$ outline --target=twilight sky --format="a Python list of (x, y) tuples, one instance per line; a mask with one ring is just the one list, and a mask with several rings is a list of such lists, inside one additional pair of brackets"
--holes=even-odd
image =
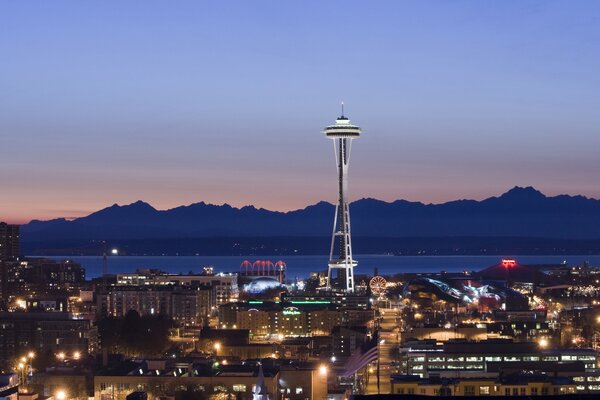
[(22, 1), (0, 1), (0, 221), (23, 222), (33, 218), (76, 217), (112, 204), (144, 200), (161, 209), (201, 201), (289, 210), (322, 200), (335, 201), (336, 189), (333, 148), (319, 131), (338, 116), (340, 100), (346, 102), (346, 114), (366, 132), (353, 146), (350, 179), (351, 198), (369, 197), (440, 202), (460, 198), (483, 198), (501, 193), (515, 185), (532, 185), (550, 195), (565, 193), (600, 197), (600, 2), (594, 1), (236, 1)]

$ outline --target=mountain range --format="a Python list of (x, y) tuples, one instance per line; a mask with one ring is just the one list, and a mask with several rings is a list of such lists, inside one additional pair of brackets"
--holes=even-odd
[[(409, 238), (415, 239), (456, 237), (475, 238), (546, 238), (557, 244), (562, 240), (600, 240), (600, 200), (578, 196), (562, 195), (549, 197), (532, 187), (515, 187), (502, 195), (481, 200), (460, 200), (439, 204), (427, 204), (402, 200), (390, 202), (367, 198), (356, 201), (350, 205), (352, 221), (353, 236), (367, 238), (369, 242), (376, 243), (378, 238), (387, 243), (393, 243), (394, 239)], [(29, 250), (43, 248), (50, 251), (57, 243), (63, 248), (106, 239), (121, 241), (153, 243), (154, 248), (162, 241), (213, 241), (217, 238), (243, 238), (255, 238), (251, 241), (260, 247), (260, 238), (269, 238), (285, 248), (285, 238), (297, 238), (288, 242), (301, 243), (303, 239), (325, 238), (331, 234), (334, 205), (323, 201), (291, 212), (277, 212), (251, 206), (237, 208), (226, 205), (213, 205), (202, 202), (159, 211), (143, 200), (127, 205), (114, 205), (74, 220), (58, 219), (43, 221), (34, 220), (22, 226), (21, 235), (25, 248)]]

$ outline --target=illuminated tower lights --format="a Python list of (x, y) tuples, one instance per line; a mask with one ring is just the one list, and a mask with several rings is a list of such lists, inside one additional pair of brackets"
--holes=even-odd
[(348, 170), (352, 140), (359, 137), (362, 132), (359, 127), (351, 124), (349, 119), (344, 116), (342, 102), (342, 115), (336, 119), (335, 125), (327, 126), (323, 131), (328, 139), (332, 139), (338, 174), (338, 200), (335, 213), (328, 268), (327, 290), (333, 290), (332, 281), (334, 270), (337, 270), (337, 280), (343, 279), (344, 285), (341, 289), (349, 293), (354, 292), (354, 268), (357, 264), (352, 255), (350, 219), (347, 191), (348, 187)]

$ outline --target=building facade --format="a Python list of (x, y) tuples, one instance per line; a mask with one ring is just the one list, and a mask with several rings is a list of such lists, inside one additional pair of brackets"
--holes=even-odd
[(197, 287), (211, 288), (211, 302), (212, 306), (216, 306), (230, 302), (237, 301), (239, 293), (238, 284), (238, 278), (236, 274), (226, 274), (222, 273), (213, 275), (191, 274), (186, 275), (174, 274), (169, 274), (156, 270), (149, 270), (139, 270), (135, 273), (121, 274), (116, 275), (117, 286), (174, 286)]
[(600, 390), (600, 385), (596, 384), (596, 379), (600, 380), (600, 372), (597, 367), (598, 361), (598, 353), (591, 349), (540, 349), (536, 342), (513, 342), (509, 340), (496, 339), (478, 342), (458, 341), (449, 341), (440, 346), (430, 342), (429, 345), (419, 346), (414, 343), (407, 342), (400, 352), (400, 370), (402, 374), (425, 378), (485, 377), (494, 379), (503, 374), (512, 373), (523, 370), (552, 373), (558, 376), (573, 378), (578, 392), (595, 392)]
[[(208, 371), (204, 368), (188, 364), (178, 364), (168, 368), (150, 369), (143, 365), (127, 373), (106, 375), (98, 374), (94, 375), (94, 399), (99, 400), (124, 400), (129, 393), (136, 391), (146, 391), (150, 400), (158, 399), (164, 396), (173, 396), (180, 391), (190, 390), (208, 395), (212, 395), (221, 393), (232, 398), (251, 398), (253, 389), (257, 382), (258, 368), (254, 366), (234, 365), (220, 368), (213, 371)], [(274, 366), (270, 367), (264, 366), (264, 384), (271, 399), (292, 400), (302, 400), (327, 399), (327, 374), (315, 366), (302, 366), (286, 367)]]
[(392, 377), (391, 385), (393, 394), (431, 396), (510, 396), (534, 396), (563, 395), (576, 393), (576, 386), (572, 379), (564, 378), (555, 378), (544, 375), (517, 375), (499, 379), (487, 378), (464, 378), (442, 379), (421, 378), (414, 376), (396, 376)]
[(20, 254), (20, 229), (19, 225), (13, 225), (0, 222), (0, 261), (14, 260), (18, 258)]
[(362, 309), (351, 309), (339, 307), (328, 303), (303, 301), (304, 302), (278, 302), (251, 301), (226, 304), (219, 307), (219, 324), (221, 328), (229, 328), (248, 329), (252, 338), (285, 337), (320, 336), (329, 336), (336, 326), (353, 326), (366, 324), (373, 316), (372, 310)]
[(131, 309), (142, 315), (151, 315), (155, 314), (168, 315), (182, 327), (200, 326), (207, 320), (212, 310), (211, 295), (212, 289), (208, 287), (182, 286), (167, 285), (159, 286), (142, 285), (138, 286), (117, 285), (108, 287), (105, 291), (96, 295), (98, 313), (102, 316), (125, 316)]
[(88, 353), (90, 328), (89, 321), (72, 319), (68, 313), (52, 312), (0, 312), (0, 364), (4, 366), (9, 365), (18, 357), (29, 351), (34, 350), (38, 353), (53, 355), (59, 352), (73, 353), (77, 352)]

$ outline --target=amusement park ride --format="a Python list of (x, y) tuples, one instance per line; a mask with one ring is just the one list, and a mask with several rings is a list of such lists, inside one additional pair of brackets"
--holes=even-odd
[(369, 282), (369, 286), (371, 290), (371, 291), (374, 295), (379, 296), (383, 294), (385, 292), (386, 288), (387, 281), (381, 276), (374, 276)]

